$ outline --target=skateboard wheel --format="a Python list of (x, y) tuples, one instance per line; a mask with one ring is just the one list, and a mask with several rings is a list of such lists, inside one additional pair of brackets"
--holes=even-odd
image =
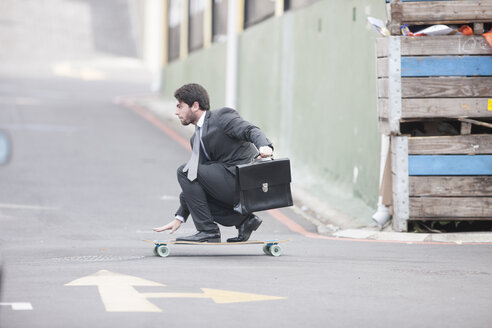
[(280, 256), (280, 255), (282, 251), (281, 247), (278, 245), (272, 245), (269, 249), (269, 251), (271, 255), (276, 257)]
[(156, 245), (155, 247), (154, 245), (153, 251), (154, 255), (158, 256), (159, 255), (157, 250), (159, 246), (160, 245)]
[(263, 247), (263, 252), (267, 255), (272, 255), (270, 252), (269, 248), (270, 248), (268, 244), (265, 244)]
[(156, 248), (155, 248), (158, 255), (162, 257), (166, 257), (168, 256), (170, 252), (168, 247), (164, 245), (158, 245), (160, 246), (156, 246)]

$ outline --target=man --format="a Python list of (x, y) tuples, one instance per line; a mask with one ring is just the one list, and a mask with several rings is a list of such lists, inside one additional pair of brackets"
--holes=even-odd
[(239, 235), (226, 241), (235, 242), (247, 241), (252, 233), (261, 225), (262, 220), (252, 213), (240, 214), (232, 209), (237, 202), (236, 195), (236, 165), (248, 163), (258, 156), (263, 157), (271, 157), (274, 149), (271, 143), (259, 128), (242, 119), (236, 111), (230, 108), (223, 108), (215, 110), (210, 110), (208, 93), (200, 84), (187, 84), (176, 90), (175, 95), (177, 102), (175, 113), (183, 125), (195, 124), (195, 132), (191, 139), (192, 149), (192, 154), (189, 161), (178, 168), (177, 175), (182, 191), (179, 198), (180, 206), (175, 215), (175, 219), (162, 227), (154, 228), (157, 232), (169, 230), (172, 234), (185, 222), (191, 213), (192, 218), (198, 233), (190, 236), (177, 238), (178, 241), (213, 242), (221, 242), (220, 230), (217, 223), (226, 226), (236, 226)]

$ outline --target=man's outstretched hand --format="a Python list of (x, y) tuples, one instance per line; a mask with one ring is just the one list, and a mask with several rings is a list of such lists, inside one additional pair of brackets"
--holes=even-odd
[(180, 220), (176, 219), (163, 226), (154, 228), (153, 230), (156, 232), (162, 232), (168, 230), (170, 230), (171, 235), (174, 232), (179, 229), (182, 223)]

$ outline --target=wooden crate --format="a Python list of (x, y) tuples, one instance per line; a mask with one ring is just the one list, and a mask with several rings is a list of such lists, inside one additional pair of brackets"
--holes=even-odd
[(380, 133), (397, 135), (401, 133), (401, 123), (419, 119), (454, 118), (492, 118), (492, 49), (481, 36), (468, 36), (408, 37), (391, 36), (377, 39), (378, 113)]
[(437, 220), (492, 220), (492, 133), (482, 135), (468, 135), (429, 137), (391, 136), (391, 143), (393, 202), (394, 211), (393, 220), (393, 227), (399, 231), (407, 231), (409, 221), (416, 220), (420, 221)]
[(400, 26), (404, 24), (409, 25), (461, 24), (471, 24), (476, 34), (483, 34), (484, 24), (492, 22), (492, 1), (488, 0), (449, 1), (411, 0), (387, 0), (388, 6), (387, 10), (389, 21), (388, 27), (392, 35), (400, 35)]

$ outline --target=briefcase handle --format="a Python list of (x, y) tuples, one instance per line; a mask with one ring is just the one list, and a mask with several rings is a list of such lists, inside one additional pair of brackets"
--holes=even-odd
[(255, 164), (256, 163), (267, 162), (273, 160), (273, 156), (265, 158), (263, 158), (259, 157), (261, 158), (256, 158), (256, 157), (252, 159), (251, 163)]
[(273, 155), (269, 157), (263, 158), (262, 157), (258, 158), (256, 157), (260, 156), (260, 153), (258, 148), (252, 143), (255, 148), (257, 152), (257, 153), (253, 158), (251, 161), (251, 163), (258, 163), (268, 161), (270, 161), (274, 159)]

